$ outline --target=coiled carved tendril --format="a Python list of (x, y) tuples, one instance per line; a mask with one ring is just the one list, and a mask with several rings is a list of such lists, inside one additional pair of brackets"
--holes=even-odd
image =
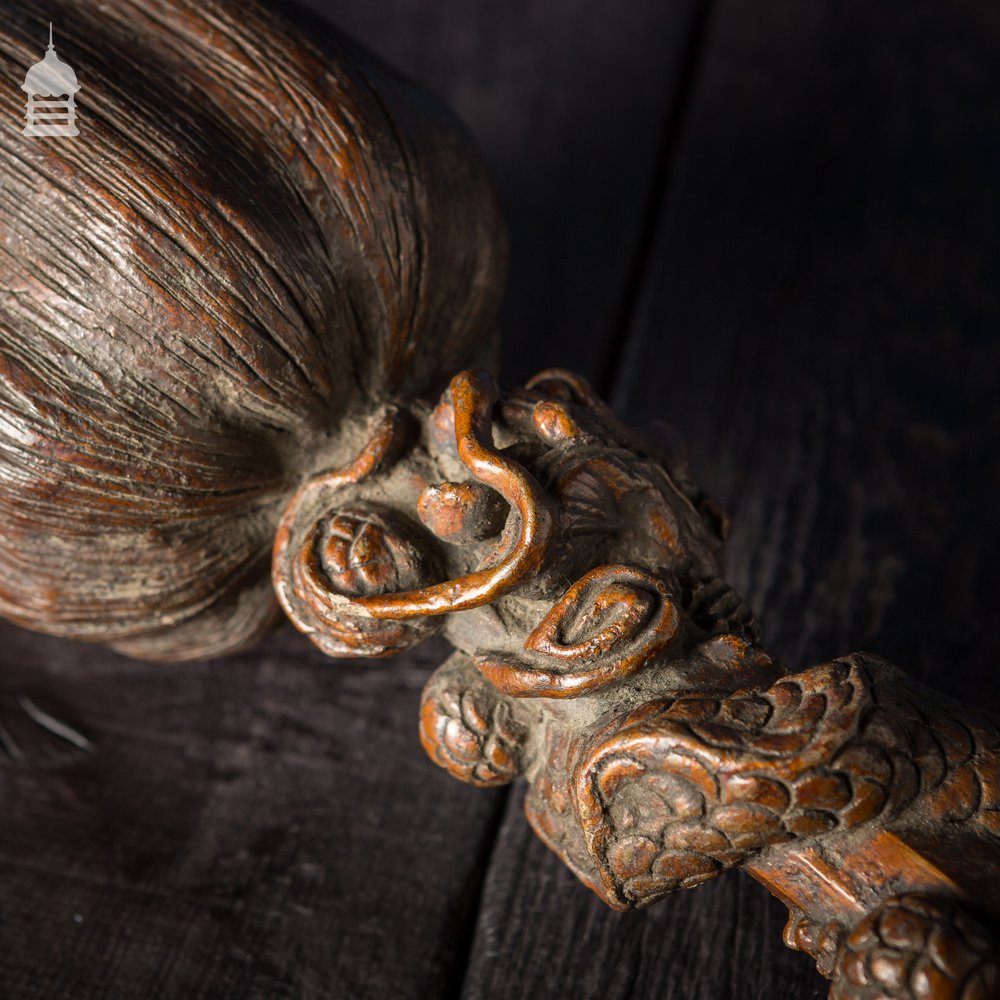
[(605, 565), (592, 570), (572, 585), (525, 640), (525, 660), (489, 655), (477, 658), (477, 665), (498, 689), (513, 696), (574, 697), (629, 675), (670, 645), (678, 634), (679, 615), (663, 580), (647, 572), (627, 565)]
[[(373, 504), (339, 507), (334, 502), (340, 489), (360, 482), (377, 471), (400, 438), (402, 415), (393, 407), (388, 408), (361, 454), (345, 469), (322, 473), (300, 487), (283, 516), (274, 546), (273, 577), (279, 600), (294, 624), (330, 655), (384, 656), (407, 648), (438, 629), (434, 617), (487, 604), (539, 574), (554, 532), (555, 514), (550, 500), (530, 472), (495, 448), (492, 439), (492, 411), (497, 398), (496, 384), (486, 372), (463, 372), (453, 378), (446, 398), (453, 416), (456, 454), (479, 485), (495, 490), (511, 507), (507, 533), (512, 541), (487, 565), (441, 583), (428, 583), (435, 576), (432, 539), (416, 542), (417, 525), (407, 527), (403, 518)], [(419, 511), (433, 525), (443, 520), (436, 510)], [(445, 484), (460, 500), (462, 484)]]
[(359, 602), (374, 618), (407, 619), (428, 615), (436, 615), (483, 606), (522, 584), (540, 571), (554, 531), (555, 517), (551, 502), (537, 482), (520, 464), (501, 454), (492, 444), (491, 413), (497, 398), (497, 385), (487, 373), (467, 371), (452, 378), (449, 390), (454, 414), (455, 440), (459, 458), (477, 480), (494, 489), (509, 503), (518, 521), (516, 539), (511, 549), (494, 564), (452, 580), (411, 591), (362, 598)]
[(295, 592), (305, 600), (325, 629), (323, 642), (327, 645), (337, 642), (343, 652), (373, 656), (391, 655), (420, 641), (434, 631), (434, 623), (420, 620), (409, 622), (383, 621), (351, 612), (361, 597), (407, 587), (422, 582), (426, 575), (427, 552), (406, 536), (405, 526), (398, 524), (392, 513), (369, 504), (358, 508), (349, 507), (329, 514), (317, 522), (305, 544), (299, 548), (292, 563), (292, 579)]
[(337, 504), (338, 495), (344, 488), (363, 481), (379, 469), (401, 439), (405, 416), (394, 407), (388, 407), (376, 422), (367, 444), (346, 468), (324, 472), (310, 479), (297, 491), (282, 518), (275, 540), (272, 575), (279, 600), (292, 622), (329, 656), (387, 656), (416, 644), (436, 630), (433, 622), (380, 622), (359, 608), (358, 598), (420, 584), (427, 578), (434, 552), (414, 539), (414, 531), (393, 512), (369, 503)]

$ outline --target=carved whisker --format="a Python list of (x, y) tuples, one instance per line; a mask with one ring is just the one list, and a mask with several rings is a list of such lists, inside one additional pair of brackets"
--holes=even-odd
[(476, 480), (496, 490), (509, 504), (517, 520), (517, 535), (509, 553), (494, 564), (452, 580), (413, 591), (360, 598), (358, 604), (376, 618), (403, 619), (461, 611), (486, 604), (529, 580), (541, 570), (554, 528), (554, 513), (551, 502), (533, 476), (518, 464), (499, 453), (491, 444), (491, 411), (497, 399), (496, 383), (485, 372), (464, 372), (454, 377), (448, 390), (454, 410), (455, 439), (458, 456)]

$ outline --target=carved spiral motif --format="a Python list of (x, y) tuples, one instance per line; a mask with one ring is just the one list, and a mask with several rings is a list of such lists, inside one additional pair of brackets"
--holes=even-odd
[(307, 627), (321, 626), (323, 631), (309, 632), (315, 642), (332, 655), (388, 656), (414, 645), (435, 632), (439, 626), (433, 618), (404, 621), (381, 621), (370, 616), (360, 604), (358, 599), (417, 586), (429, 578), (427, 545), (418, 545), (398, 515), (368, 504), (347, 507), (327, 514), (318, 520), (291, 559), (291, 576), (297, 625), (305, 614)]
[(580, 578), (560, 599), (526, 639), (524, 649), (535, 657), (514, 662), (491, 655), (477, 658), (477, 665), (499, 690), (518, 697), (574, 697), (629, 675), (671, 644), (679, 632), (679, 614), (663, 580), (636, 567), (615, 564), (598, 567)]
[(407, 415), (392, 404), (384, 408), (372, 424), (366, 444), (347, 466), (319, 473), (300, 487), (284, 512), (275, 539), (272, 563), (272, 579), (279, 602), (294, 625), (330, 656), (387, 656), (416, 644), (438, 629), (434, 622), (379, 622), (360, 604), (364, 598), (423, 584), (434, 567), (433, 541), (429, 535), (417, 541), (418, 527), (394, 512), (370, 503), (350, 503), (338, 496), (339, 491), (362, 482), (378, 472), (399, 447), (406, 431)]

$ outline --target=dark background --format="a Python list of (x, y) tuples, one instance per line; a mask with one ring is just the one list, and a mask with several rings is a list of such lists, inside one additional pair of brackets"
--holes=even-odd
[[(997, 707), (1000, 640), (1000, 462), (1000, 5), (966, 0), (312, 0), (312, 6), (455, 107), (478, 139), (498, 179), (511, 230), (510, 289), (504, 315), (506, 376), (515, 382), (552, 363), (584, 372), (633, 423), (666, 418), (686, 435), (696, 473), (734, 514), (727, 573), (761, 618), (769, 648), (797, 667), (866, 647), (952, 694)], [(151, 665), (0, 626), (3, 698), (25, 693), (75, 719), (99, 740), (100, 752), (43, 772), (6, 765), (0, 798), (0, 996), (18, 998), (641, 998), (706, 1000), (820, 997), (826, 989), (808, 958), (782, 948), (783, 908), (738, 872), (636, 914), (610, 913), (535, 840), (521, 814), (522, 790), (477, 791), (454, 782), (425, 758), (415, 737), (419, 688), (446, 650), (435, 645), (377, 667), (332, 663), (287, 629), (250, 654), (211, 664)]]

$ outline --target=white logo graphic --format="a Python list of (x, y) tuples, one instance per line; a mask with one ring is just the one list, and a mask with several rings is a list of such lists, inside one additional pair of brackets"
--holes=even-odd
[(75, 123), (76, 114), (74, 96), (80, 89), (75, 72), (69, 64), (58, 58), (52, 40), (52, 26), (50, 21), (50, 39), (44, 59), (29, 68), (21, 89), (29, 95), (26, 106), (26, 123), (22, 134), (30, 137), (49, 136), (78, 136), (79, 131)]

